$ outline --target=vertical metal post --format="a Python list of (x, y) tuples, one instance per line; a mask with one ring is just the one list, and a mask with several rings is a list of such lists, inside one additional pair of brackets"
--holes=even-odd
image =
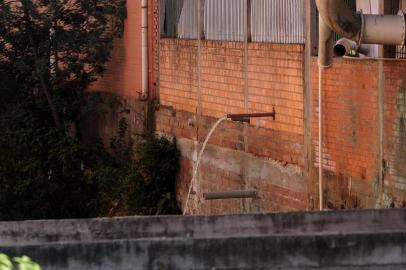
[(142, 98), (144, 99), (148, 97), (148, 63), (148, 12), (148, 0), (142, 0), (141, 3), (141, 21), (142, 43), (142, 94)]
[(378, 109), (377, 113), (378, 141), (377, 140), (378, 146), (378, 153), (377, 157), (378, 167), (378, 181), (377, 194), (378, 198), (376, 204), (377, 207), (380, 208), (382, 207), (382, 202), (384, 190), (384, 177), (383, 158), (384, 146), (383, 148), (384, 138), (384, 127), (383, 129), (384, 123), (384, 71), (383, 60), (378, 60), (378, 91), (377, 102), (378, 104), (377, 109)]
[(321, 212), (324, 208), (324, 204), (323, 183), (323, 81), (324, 67), (320, 66), (319, 69), (319, 90), (318, 94), (319, 100), (318, 99), (319, 117), (318, 119), (319, 123), (319, 176), (319, 209)]
[(155, 94), (158, 101), (160, 100), (160, 75), (161, 69), (160, 65), (161, 61), (161, 15), (162, 17), (161, 10), (161, 0), (156, 0), (157, 6), (158, 19), (157, 20), (157, 53), (156, 51), (157, 57), (157, 68), (156, 81), (157, 83), (156, 88), (156, 92)]
[(315, 5), (314, 1), (302, 1), (304, 8), (304, 21), (305, 41), (305, 45), (303, 57), (303, 77), (304, 93), (303, 91), (304, 99), (304, 151), (303, 155), (305, 168), (305, 175), (308, 188), (308, 192), (311, 194), (312, 181), (313, 177), (313, 170), (312, 133), (312, 98), (311, 75), (311, 63), (312, 45), (315, 40), (311, 34), (317, 32), (312, 29), (313, 12), (315, 9)]
[[(202, 110), (202, 73), (201, 60), (202, 40), (204, 37), (204, 10), (205, 0), (198, 0), (198, 38), (197, 57), (198, 87), (197, 92), (198, 96), (197, 119), (197, 141), (196, 146), (199, 153), (199, 136), (198, 131), (201, 124)], [(195, 188), (196, 193), (195, 204), (197, 210), (199, 206), (199, 199), (201, 195), (200, 193), (201, 179), (201, 175), (199, 170), (196, 173), (195, 185), (196, 189)]]
[(198, 34), (199, 40), (203, 40), (205, 39), (204, 24), (204, 17), (205, 1), (207, 0), (199, 0), (198, 3), (198, 17), (199, 15), (198, 22)]
[[(248, 42), (250, 41), (251, 37), (251, 0), (245, 0), (245, 14), (243, 14), (244, 22), (244, 58), (243, 62), (244, 64), (243, 68), (244, 86), (244, 113), (248, 113), (249, 109), (249, 99), (248, 94), (249, 96), (248, 75)], [(244, 140), (244, 146), (243, 169), (243, 173), (244, 189), (248, 188), (249, 184), (248, 165), (248, 161), (247, 154), (249, 150), (248, 147), (248, 134), (249, 124), (244, 122), (243, 136)], [(242, 199), (242, 208), (243, 212), (248, 212), (248, 199)]]

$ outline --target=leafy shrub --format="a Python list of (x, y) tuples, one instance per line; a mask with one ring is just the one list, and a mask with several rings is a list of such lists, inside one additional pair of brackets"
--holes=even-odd
[(44, 124), (41, 117), (37, 116), (39, 110), (28, 109), (23, 106), (14, 106), (0, 113), (0, 220), (63, 218), (77, 218), (118, 215), (133, 215), (170, 214), (178, 213), (174, 195), (174, 186), (176, 174), (179, 167), (178, 162), (179, 154), (175, 143), (152, 135), (147, 135), (135, 138), (128, 136), (126, 121), (120, 121), (118, 135), (112, 139), (109, 148), (98, 142), (85, 144), (69, 136), (67, 132)]
[[(124, 214), (165, 214), (178, 212), (174, 198), (174, 179), (179, 166), (176, 143), (150, 135), (133, 138), (128, 133), (126, 122), (120, 120), (118, 133), (107, 147), (96, 140), (86, 144), (74, 131), (80, 116), (80, 109), (84, 104), (84, 93), (89, 84), (101, 76), (110, 57), (114, 38), (121, 36), (125, 13), (125, 0), (98, 0), (94, 1), (79, 1), (77, 5), (66, 5), (66, 1), (22, 1), (20, 6), (0, 0), (0, 220), (42, 219), (53, 218), (76, 218)], [(56, 21), (70, 27), (58, 27)], [(51, 56), (55, 56), (55, 63), (50, 63)]]
[(176, 176), (179, 169), (179, 153), (175, 141), (170, 141), (166, 138), (148, 134), (134, 138), (126, 136), (126, 125), (124, 121), (120, 121), (119, 130), (118, 135), (111, 140), (110, 147), (114, 160), (107, 161), (104, 166), (100, 167), (93, 173), (94, 181), (98, 183), (100, 192), (99, 206), (107, 215), (122, 214), (148, 215), (169, 214), (179, 214), (180, 212), (176, 204), (175, 191), (175, 186)]
[(33, 261), (27, 256), (18, 257), (14, 257), (12, 260), (6, 255), (2, 253), (0, 253), (0, 270), (12, 270), (16, 269), (23, 270), (41, 270), (41, 268), (37, 263)]

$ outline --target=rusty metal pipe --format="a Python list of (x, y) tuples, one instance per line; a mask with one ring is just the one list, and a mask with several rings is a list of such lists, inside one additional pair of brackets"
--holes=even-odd
[(235, 191), (215, 192), (209, 192), (203, 193), (203, 196), (205, 200), (211, 200), (230, 199), (251, 198), (256, 198), (257, 196), (257, 191), (255, 190), (235, 190)]
[(250, 118), (242, 117), (241, 118), (237, 117), (228, 117), (231, 121), (238, 122), (246, 123), (250, 124)]
[(236, 121), (232, 119), (245, 119), (255, 118), (272, 117), (274, 121), (276, 118), (276, 112), (274, 108), (273, 111), (274, 112), (262, 113), (253, 113), (235, 114), (227, 114), (227, 118), (231, 119), (232, 121)]

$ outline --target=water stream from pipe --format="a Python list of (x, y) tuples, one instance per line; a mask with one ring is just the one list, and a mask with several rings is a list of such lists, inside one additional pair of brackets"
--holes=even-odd
[(185, 207), (183, 213), (184, 216), (187, 212), (188, 208), (188, 203), (190, 196), (195, 180), (197, 176), (201, 158), (202, 158), (204, 151), (209, 140), (216, 129), (222, 122), (228, 119), (225, 115), (224, 117), (220, 118), (212, 127), (209, 132), (206, 138), (198, 155), (195, 167), (194, 168), (192, 178), (189, 185), (189, 189), (187, 195), (185, 203)]

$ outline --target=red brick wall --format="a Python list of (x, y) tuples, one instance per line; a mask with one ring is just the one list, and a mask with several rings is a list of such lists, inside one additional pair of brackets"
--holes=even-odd
[[(206, 202), (197, 197), (199, 207), (196, 211), (203, 213), (237, 212), (253, 210), (299, 210), (316, 208), (318, 194), (309, 194), (309, 190), (317, 190), (318, 144), (318, 111), (317, 107), (318, 71), (316, 58), (312, 60), (312, 123), (313, 173), (310, 179), (303, 179), (303, 183), (289, 185), (289, 176), (283, 184), (247, 173), (247, 165), (237, 158), (238, 153), (245, 153), (258, 162), (269, 159), (301, 169), (305, 162), (303, 158), (304, 131), (303, 110), (304, 106), (303, 91), (303, 46), (250, 43), (248, 49), (248, 95), (244, 91), (244, 43), (202, 41), (200, 54), (201, 68), (201, 100), (202, 115), (197, 114), (199, 109), (198, 94), (199, 88), (198, 41), (163, 39), (161, 43), (161, 79), (160, 100), (163, 107), (157, 114), (157, 131), (185, 139), (203, 141), (208, 131), (217, 119), (227, 113), (254, 112), (266, 112), (275, 107), (277, 114), (276, 122), (269, 119), (256, 119), (246, 128), (243, 124), (227, 122), (221, 125), (209, 142), (214, 151), (233, 150), (229, 159), (241, 166), (241, 171), (231, 171), (215, 164), (202, 164), (200, 184), (202, 191), (232, 189), (256, 188), (260, 194), (259, 199), (246, 203), (240, 200), (212, 202)], [(384, 114), (383, 121), (379, 121), (379, 64), (377, 60), (362, 60), (336, 59), (333, 67), (325, 71), (324, 89), (324, 164), (326, 204), (328, 208), (366, 208), (377, 206), (378, 201), (385, 206), (404, 206), (406, 197), (406, 88), (406, 61), (384, 61), (382, 77)], [(191, 155), (184, 155), (178, 191), (182, 203), (191, 177), (192, 159), (199, 149), (196, 143), (191, 147)], [(378, 188), (379, 170), (382, 163), (385, 186), (383, 193)], [(378, 131), (383, 128), (382, 161), (379, 154), (380, 144)]]
[[(232, 213), (253, 210), (275, 211), (280, 210), (302, 210), (307, 208), (307, 196), (302, 182), (291, 190), (288, 184), (279, 183), (275, 184), (272, 180), (244, 172), (248, 168), (239, 157), (244, 152), (257, 162), (262, 162), (270, 158), (279, 161), (279, 165), (293, 164), (302, 167), (304, 163), (303, 156), (303, 60), (303, 45), (279, 45), (250, 43), (248, 49), (247, 77), (248, 95), (244, 95), (245, 73), (244, 44), (234, 42), (202, 41), (200, 51), (201, 75), (201, 104), (198, 99), (199, 92), (198, 40), (161, 39), (160, 76), (160, 97), (161, 109), (157, 112), (156, 123), (157, 131), (182, 139), (203, 141), (211, 127), (217, 119), (228, 113), (244, 113), (245, 109), (250, 112), (271, 112), (274, 106), (277, 113), (276, 122), (268, 118), (255, 120), (246, 128), (241, 123), (224, 122), (217, 130), (210, 141), (213, 151), (208, 150), (207, 156), (214, 155), (213, 159), (223, 151), (229, 154), (229, 163), (234, 163), (233, 169), (228, 168), (226, 164), (221, 165), (203, 163), (200, 170), (201, 174), (200, 187), (202, 191), (217, 191), (255, 187), (260, 193), (259, 199), (246, 202), (239, 200), (204, 202), (201, 198), (197, 198), (200, 213)], [(192, 159), (198, 148), (194, 145), (190, 155), (184, 154), (178, 185), (178, 197), (183, 204), (191, 177)], [(200, 104), (202, 116), (198, 114)], [(301, 175), (300, 169), (294, 174)]]
[[(248, 62), (248, 112), (271, 112), (274, 106), (277, 113), (276, 122), (269, 118), (257, 119), (253, 120), (249, 132), (249, 147), (255, 154), (269, 157), (295, 164), (303, 164), (303, 94), (302, 55), (303, 45), (285, 45), (259, 44), (251, 43), (249, 47)], [(208, 41), (204, 41), (201, 48), (202, 112), (203, 116), (219, 118), (228, 113), (244, 113), (244, 49), (242, 43)], [(160, 101), (162, 105), (172, 107), (177, 110), (193, 113), (198, 112), (198, 69), (197, 62), (198, 54), (197, 41), (164, 39), (161, 42)]]
[[(378, 92), (379, 88), (379, 62), (375, 60), (352, 60), (336, 59), (332, 68), (326, 70), (323, 84), (324, 90), (324, 121), (323, 166), (326, 178), (326, 202), (331, 208), (376, 207), (380, 194), (377, 188), (379, 177), (379, 168), (382, 163), (385, 168), (383, 177), (387, 184), (385, 189), (386, 205), (403, 206), (406, 190), (406, 169), (405, 148), (402, 148), (402, 141), (406, 133), (402, 131), (402, 111), (406, 104), (402, 100), (403, 85), (406, 78), (406, 61), (385, 61), (382, 75), (384, 116), (383, 121), (379, 120)], [(318, 153), (318, 73), (317, 60), (313, 59), (312, 73), (313, 113), (313, 144), (316, 168), (319, 164)], [(381, 127), (383, 131), (383, 156), (381, 161), (379, 154), (380, 142), (378, 132)]]
[(387, 183), (389, 196), (395, 206), (400, 207), (406, 207), (406, 119), (406, 61), (389, 61), (384, 64), (385, 79), (384, 110), (384, 151), (385, 179)]
[[(323, 148), (324, 150), (324, 158), (323, 162), (326, 169), (335, 172), (344, 172), (353, 177), (370, 181), (376, 176), (377, 150), (377, 75), (377, 64), (373, 61), (353, 62), (344, 60), (335, 62), (332, 68), (326, 69), (323, 86), (324, 86), (324, 129), (325, 139)], [(313, 82), (314, 125), (313, 134), (318, 134), (318, 66), (314, 63), (312, 83)], [(314, 135), (313, 139), (315, 146), (318, 150), (318, 137)]]

